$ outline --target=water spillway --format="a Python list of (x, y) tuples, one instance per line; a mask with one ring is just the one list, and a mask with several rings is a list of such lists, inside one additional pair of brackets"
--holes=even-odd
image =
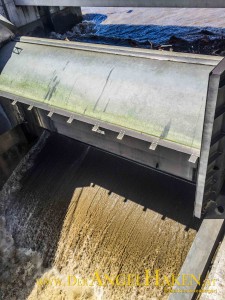
[[(85, 44), (22, 37), (9, 42), (0, 49), (0, 105), (3, 124), (10, 136), (16, 125), (23, 127), (27, 137), (32, 136), (37, 142), (5, 184), (1, 193), (1, 231), (11, 256), (4, 255), (0, 284), (5, 296), (14, 294), (23, 299), (45, 299), (51, 297), (57, 299), (62, 296), (67, 299), (138, 299), (168, 299), (168, 279), (179, 274), (182, 266), (190, 266), (190, 275), (198, 271), (203, 274), (215, 250), (223, 225), (223, 212), (218, 216), (222, 219), (211, 222), (196, 220), (193, 215), (199, 218), (204, 217), (210, 204), (224, 208), (224, 202), (216, 203), (223, 187), (225, 166), (224, 153), (224, 61), (217, 57)], [(71, 274), (71, 278), (88, 279), (97, 271), (111, 284), (104, 286), (100, 285), (68, 286), (64, 280)], [(117, 287), (112, 284), (119, 275), (135, 274), (135, 283)], [(161, 284), (156, 286), (154, 281), (144, 286), (143, 280), (158, 269)], [(24, 274), (20, 279), (21, 290), (14, 287), (14, 269), (19, 270)], [(61, 280), (58, 289), (54, 289), (51, 285), (53, 278)], [(192, 257), (196, 258), (190, 262), (189, 253)], [(38, 285), (37, 278), (44, 284)]]
[[(30, 262), (30, 266), (25, 267), (24, 275), (19, 277), (12, 273), (9, 277), (8, 286), (3, 288), (4, 295), (16, 295), (21, 299), (49, 299), (53, 294), (55, 299), (61, 295), (67, 299), (74, 299), (76, 294), (78, 299), (86, 299), (82, 293), (89, 292), (91, 299), (146, 299), (150, 296), (159, 299), (168, 299), (168, 293), (164, 292), (166, 284), (163, 280), (163, 275), (169, 278), (174, 274), (178, 274), (200, 225), (199, 221), (193, 220), (192, 215), (194, 203), (194, 187), (183, 181), (179, 183), (173, 178), (160, 174), (156, 175), (150, 170), (83, 144), (55, 134), (51, 134), (39, 150), (35, 150), (23, 163), (5, 186), (1, 195), (5, 205), (6, 228), (12, 234), (16, 246), (20, 249), (30, 249), (40, 254), (43, 259), (41, 276), (33, 256), (25, 259), (15, 256), (18, 266), (25, 260)], [(97, 269), (103, 281), (104, 273), (114, 280), (118, 274), (124, 274), (134, 273), (140, 276), (140, 283), (133, 281), (131, 286), (123, 287), (121, 278), (121, 286), (89, 287), (68, 286), (67, 281), (70, 274), (74, 283), (74, 277), (91, 279)], [(156, 269), (160, 269), (161, 284), (158, 288), (153, 280), (143, 287), (144, 275), (147, 269), (153, 275)], [(41, 286), (35, 285), (36, 279), (57, 278), (63, 281), (57, 288), (48, 284)], [(2, 279), (9, 270), (8, 266), (0, 279), (0, 284)], [(21, 284), (24, 289), (18, 289)], [(17, 280), (19, 285), (14, 285)]]

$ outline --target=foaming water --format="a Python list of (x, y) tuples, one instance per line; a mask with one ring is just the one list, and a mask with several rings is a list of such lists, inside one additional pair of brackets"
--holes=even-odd
[(20, 183), (21, 180), (24, 174), (33, 166), (35, 157), (36, 157), (43, 147), (47, 140), (49, 136), (49, 132), (44, 132), (41, 136), (37, 143), (36, 143), (28, 153), (20, 162), (8, 180), (3, 187), (0, 193), (1, 202), (0, 203), (0, 212), (3, 216), (7, 207), (7, 201), (9, 201), (12, 196), (21, 188)]
[[(192, 216), (194, 190), (184, 182), (178, 183), (174, 179), (154, 172), (64, 137), (51, 135), (41, 139), (39, 145), (17, 169), (6, 185), (4, 191), (5, 232), (10, 246), (2, 245), (6, 253), (10, 253), (9, 249), (22, 249), (23, 257), (20, 261), (27, 260), (32, 271), (25, 265), (22, 269), (13, 260), (6, 268), (14, 275), (12, 282), (15, 282), (20, 274), (26, 274), (19, 289), (16, 285), (8, 284), (8, 278), (2, 281), (4, 294), (10, 299), (13, 294), (18, 299), (97, 299), (101, 300), (140, 299), (167, 299), (165, 276), (169, 278), (174, 274), (178, 274), (200, 224), (193, 221)], [(155, 273), (157, 269), (160, 286), (156, 285)], [(129, 283), (128, 274), (134, 274)], [(152, 275), (153, 279), (145, 278)]]
[(4, 217), (0, 216), (0, 295), (1, 299), (26, 299), (27, 290), (30, 290), (33, 286), (33, 280), (37, 279), (41, 276), (43, 272), (42, 263), (42, 258), (38, 253), (33, 251), (29, 249), (18, 248), (15, 244), (13, 239), (11, 233), (6, 230), (5, 221)]
[[(6, 222), (7, 206), (13, 201), (16, 194), (21, 188), (20, 181), (29, 168), (34, 164), (34, 160), (36, 156), (42, 149), (49, 135), (45, 131), (42, 135), (37, 143), (23, 159), (10, 177), (0, 193), (0, 299), (26, 299), (27, 291), (33, 287), (33, 281), (40, 277), (43, 272), (43, 264), (41, 256), (37, 252), (33, 251), (29, 248), (22, 248), (16, 245), (9, 228), (7, 229)], [(13, 223), (14, 219), (11, 219), (9, 223)]]

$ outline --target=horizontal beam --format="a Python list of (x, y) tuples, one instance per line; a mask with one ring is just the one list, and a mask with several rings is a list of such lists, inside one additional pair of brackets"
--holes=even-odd
[(225, 0), (15, 0), (15, 5), (26, 6), (70, 6), (77, 7), (75, 6), (86, 7), (175, 7), (180, 8), (184, 7), (189, 8), (225, 8)]
[[(69, 112), (65, 110), (43, 103), (38, 103), (30, 99), (25, 98), (17, 95), (6, 92), (0, 90), (0, 98), (2, 97), (6, 99), (12, 100), (12, 106), (18, 103), (22, 103), (28, 105), (28, 109), (30, 112), (33, 108), (40, 109), (45, 111), (49, 111), (48, 117), (52, 116), (53, 114), (57, 114), (64, 117), (71, 118), (72, 122), (74, 120), (85, 123), (92, 126), (96, 126), (96, 119)], [(132, 138), (147, 142), (150, 144), (154, 142), (155, 137), (151, 136), (131, 130), (115, 125), (102, 121), (97, 121), (98, 127), (117, 133), (124, 132), (128, 136)], [(194, 153), (197, 158), (199, 157), (199, 151), (196, 149), (190, 149), (186, 146), (177, 144), (169, 141), (159, 140), (157, 145), (169, 149), (190, 155)]]

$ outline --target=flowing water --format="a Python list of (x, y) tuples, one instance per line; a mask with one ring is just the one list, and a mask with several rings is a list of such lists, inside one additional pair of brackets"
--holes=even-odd
[[(179, 181), (83, 144), (55, 134), (44, 133), (38, 142), (21, 162), (4, 186), (0, 195), (0, 299), (31, 299), (46, 299), (151, 300), (168, 299), (167, 290), (173, 279), (178, 274), (201, 223), (192, 218), (194, 199), (194, 187), (183, 181)], [(144, 9), (87, 8), (83, 10), (85, 19), (70, 31), (62, 35), (51, 33), (52, 38), (155, 49), (164, 49), (163, 44), (168, 44), (170, 50), (221, 55), (225, 54), (224, 23), (224, 10)]]
[(45, 133), (20, 164), (6, 183), (1, 193), (1, 242), (0, 246), (1, 260), (0, 287), (2, 299), (100, 299), (104, 300), (123, 299), (167, 299), (166, 288), (169, 284), (164, 277), (171, 279), (173, 274), (177, 276), (200, 224), (192, 219), (194, 188), (185, 182), (178, 182), (174, 179), (80, 143), (58, 135)]

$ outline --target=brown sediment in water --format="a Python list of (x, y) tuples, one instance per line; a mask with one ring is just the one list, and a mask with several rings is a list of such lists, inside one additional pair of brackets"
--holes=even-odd
[[(195, 234), (194, 230), (185, 231), (185, 226), (178, 223), (170, 219), (163, 220), (161, 215), (150, 210), (143, 211), (143, 207), (131, 201), (124, 202), (124, 198), (113, 193), (109, 196), (108, 191), (98, 186), (77, 190), (74, 195), (65, 220), (59, 244), (56, 255), (55, 266), (67, 274), (78, 274), (83, 277), (91, 277), (97, 269), (102, 279), (105, 273), (114, 279), (119, 274), (145, 274), (145, 270), (149, 270), (153, 277), (156, 270), (160, 270), (161, 275), (170, 277), (173, 274), (178, 274)], [(163, 292), (165, 282), (161, 287), (155, 286), (157, 282), (153, 279), (147, 283), (148, 287), (114, 287), (104, 288), (104, 299), (128, 299), (128, 296), (138, 296), (138, 294), (143, 297), (154, 296), (159, 299), (166, 295)], [(124, 281), (122, 278), (122, 285)]]
[[(169, 177), (79, 143), (56, 135), (51, 135), (46, 144), (35, 159), (33, 165), (20, 180), (20, 188), (6, 196), (7, 200), (6, 217), (6, 227), (15, 240), (15, 245), (20, 248), (30, 249), (37, 252), (42, 256), (45, 269), (41, 278), (63, 280), (56, 286), (48, 282), (42, 285), (36, 284), (33, 278), (26, 277), (27, 281), (32, 282), (32, 288), (29, 284), (25, 296), (30, 299), (136, 299), (166, 299), (168, 295), (163, 292), (166, 285), (163, 281), (163, 276), (177, 275), (195, 236), (199, 223), (192, 219), (194, 188), (183, 181), (179, 182)], [(145, 274), (146, 269), (153, 275), (156, 270), (160, 270), (160, 280), (161, 286), (155, 286), (155, 280), (150, 280), (147, 286), (131, 286), (120, 284), (101, 286), (96, 286), (99, 282), (95, 280), (94, 285), (81, 287), (68, 283), (68, 275), (74, 283), (75, 277), (92, 281), (96, 271), (104, 282), (104, 275), (108, 275), (112, 280), (119, 274)]]

